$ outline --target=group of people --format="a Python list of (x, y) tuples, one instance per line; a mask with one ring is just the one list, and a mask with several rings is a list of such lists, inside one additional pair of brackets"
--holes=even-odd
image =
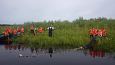
[(35, 28), (34, 24), (31, 24), (30, 29), (31, 33), (35, 35), (36, 35), (37, 31), (39, 33), (43, 33), (44, 31), (43, 27)]
[[(18, 35), (24, 33), (24, 26), (22, 25), (23, 26), (18, 26), (17, 29), (8, 27), (6, 27), (4, 32), (3, 33), (4, 36), (13, 35)], [(90, 38), (97, 36), (100, 37), (105, 37), (107, 34), (106, 30), (103, 28), (99, 29), (95, 28), (91, 28), (89, 31)], [(35, 28), (34, 24), (31, 24), (30, 26), (30, 30), (32, 34), (36, 35), (37, 31), (39, 33), (43, 33), (44, 32), (44, 28), (43, 27)], [(52, 37), (52, 32), (54, 29), (54, 27), (52, 26), (50, 26), (46, 29), (48, 29), (48, 36), (51, 37)]]
[[(5, 29), (3, 33), (1, 34), (4, 35), (4, 37), (8, 37), (15, 36), (22, 34), (25, 32), (24, 29), (25, 31), (24, 26), (24, 25), (20, 26), (16, 27), (18, 28), (12, 28), (7, 26), (6, 28), (5, 26)], [(42, 27), (36, 28), (34, 24), (31, 24), (30, 27), (30, 29), (29, 29), (32, 34), (35, 35), (38, 33), (43, 33), (44, 32), (44, 28)], [(48, 30), (48, 36), (51, 37), (53, 36), (52, 31), (55, 29), (53, 28), (55, 27), (51, 26), (47, 28)]]
[[(35, 33), (43, 33), (44, 32), (44, 28), (43, 27), (35, 28), (34, 24), (31, 24), (30, 29), (31, 33), (35, 35), (37, 34)], [(51, 37), (52, 37), (52, 32), (54, 29), (54, 27), (52, 25), (47, 28), (48, 30), (48, 36)]]
[(1, 33), (5, 36), (9, 36), (7, 37), (19, 35), (24, 33), (24, 26), (19, 27), (19, 26), (16, 28), (6, 27), (3, 33)]
[(94, 28), (90, 29), (89, 32), (90, 38), (93, 37), (97, 36), (100, 37), (106, 37), (107, 33), (105, 29), (103, 28), (100, 29)]
[(89, 30), (90, 40), (90, 42), (84, 46), (82, 46), (76, 49), (92, 49), (97, 43), (96, 37), (101, 37), (99, 38), (104, 37), (108, 36), (107, 35), (107, 33), (105, 29), (103, 28), (99, 29), (95, 28), (93, 28)]

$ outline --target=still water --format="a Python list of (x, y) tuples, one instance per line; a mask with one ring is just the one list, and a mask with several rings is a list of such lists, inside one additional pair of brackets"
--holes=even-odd
[(100, 51), (88, 50), (83, 50), (67, 49), (61, 49), (49, 48), (45, 49), (37, 48), (30, 48), (23, 45), (7, 45), (3, 44), (1, 45), (0, 46), (0, 65), (115, 65), (115, 53), (107, 53), (103, 51), (99, 50)]

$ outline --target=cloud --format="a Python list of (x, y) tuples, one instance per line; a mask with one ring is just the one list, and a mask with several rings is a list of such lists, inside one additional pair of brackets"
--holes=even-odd
[(86, 0), (88, 1), (84, 0), (0, 0), (0, 24), (5, 23), (9, 23), (7, 24), (12, 23), (12, 24), (15, 23), (23, 23), (29, 21), (33, 21), (50, 20), (59, 20), (59, 19), (63, 20), (67, 19), (65, 20), (73, 20), (79, 17), (80, 16), (82, 16), (86, 18), (91, 18), (103, 16), (106, 17), (110, 17), (115, 18), (115, 13), (114, 15), (115, 8), (114, 10), (115, 6), (115, 3), (114, 5), (115, 0)]

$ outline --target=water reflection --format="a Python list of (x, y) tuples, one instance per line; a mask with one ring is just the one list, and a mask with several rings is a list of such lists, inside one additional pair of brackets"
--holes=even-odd
[(96, 51), (98, 50), (90, 50), (89, 53), (89, 55), (93, 57), (93, 58), (98, 57), (104, 57), (105, 56), (105, 52), (101, 50)]
[(53, 50), (53, 48), (49, 48), (48, 50), (50, 55), (50, 58), (52, 58)]
[[(49, 65), (53, 65), (54, 62), (56, 63), (54, 65), (62, 65), (66, 65), (70, 63), (73, 65), (81, 64), (81, 65), (85, 65), (87, 64), (87, 65), (95, 65), (100, 64), (101, 61), (104, 60), (103, 63), (104, 61), (104, 65), (114, 65), (115, 61), (114, 63), (115, 54), (113, 53), (104, 53), (106, 52), (102, 50), (86, 49), (79, 50), (69, 49), (63, 49), (51, 47), (47, 48), (39, 48), (29, 47), (25, 45), (21, 44), (13, 45), (15, 44), (6, 44), (8, 45), (4, 44), (6, 45), (0, 45), (0, 50), (1, 54), (0, 55), (1, 59), (0, 60), (3, 59), (4, 59), (4, 62), (6, 59), (7, 63), (9, 61), (11, 62), (10, 60), (15, 61), (17, 60), (19, 62), (19, 60), (24, 60), (22, 61), (21, 61), (20, 62), (24, 64), (21, 65), (26, 65), (28, 64), (25, 64), (26, 62), (25, 61), (27, 61), (31, 62), (31, 63), (27, 65)], [(14, 63), (16, 64), (16, 65), (19, 65), (18, 63), (17, 64), (16, 63), (16, 62), (13, 62)], [(86, 62), (86, 64), (84, 64), (82, 64), (83, 63), (81, 62)], [(110, 62), (110, 61), (114, 62), (113, 64), (111, 63)], [(90, 61), (92, 64), (88, 64)], [(96, 63), (93, 64), (93, 63), (94, 62)], [(9, 65), (14, 65), (12, 64), (11, 64)], [(71, 63), (76, 63), (74, 64)], [(50, 63), (52, 62), (52, 64)], [(92, 60), (93, 59), (95, 60)], [(40, 63), (37, 63), (38, 62)], [(35, 63), (37, 64), (34, 64)], [(106, 64), (107, 63), (109, 64)]]
[[(56, 50), (54, 48), (50, 47), (50, 48), (44, 48), (44, 49), (43, 48), (31, 47), (30, 48), (27, 45), (24, 45), (24, 44), (15, 44), (15, 45), (14, 44), (4, 44), (4, 47), (6, 50), (18, 50), (19, 51), (29, 50), (31, 52), (31, 54), (33, 54), (33, 56), (35, 56), (41, 53), (44, 53), (44, 54), (49, 54), (50, 58), (52, 58), (52, 55), (56, 53), (60, 53), (60, 49), (56, 49)], [(81, 51), (83, 51), (84, 55), (87, 56), (88, 55), (92, 57), (95, 58), (95, 57), (104, 57), (105, 56), (105, 52), (101, 50), (94, 50), (93, 48), (94, 48), (94, 47), (97, 43), (96, 37), (92, 37), (92, 39), (90, 40), (89, 44), (86, 44), (85, 46), (82, 46), (82, 48), (80, 47)], [(68, 51), (68, 49), (64, 49), (65, 50), (61, 49), (62, 52)], [(23, 54), (19, 53), (19, 55), (21, 57), (23, 56)], [(54, 49), (56, 52), (54, 53)], [(70, 50), (73, 51), (73, 49)], [(26, 57), (28, 57), (27, 54)], [(84, 48), (82, 49), (82, 48)], [(77, 52), (77, 51), (76, 51)]]
[(20, 51), (25, 49), (23, 48), (27, 48), (23, 45), (19, 45), (21, 44), (15, 45), (9, 44), (5, 44), (4, 47), (6, 50), (19, 50)]
[[(23, 51), (24, 49), (27, 50), (28, 50), (32, 53), (30, 54), (34, 54), (34, 56), (39, 54), (40, 53), (44, 53), (45, 54), (46, 53), (47, 54), (48, 53), (51, 59), (54, 52), (54, 49), (50, 47), (51, 48), (46, 49), (36, 48), (29, 48), (26, 46), (18, 44), (19, 45), (10, 45), (12, 44), (8, 45), (9, 44), (5, 45), (4, 46), (5, 50), (14, 50)], [(80, 50), (84, 52), (83, 53), (86, 57), (88, 55), (94, 58), (97, 57), (105, 57), (105, 52), (101, 50), (95, 50), (89, 49), (91, 50), (87, 50), (83, 49), (85, 50)], [(55, 53), (59, 53), (64, 52), (75, 51), (71, 49), (72, 50), (66, 49), (55, 49)], [(22, 56), (22, 54), (19, 54), (19, 56)], [(49, 52), (47, 52), (47, 51), (48, 51)], [(76, 50), (76, 52), (77, 52), (77, 51)], [(27, 56), (26, 55), (26, 57), (27, 57)]]

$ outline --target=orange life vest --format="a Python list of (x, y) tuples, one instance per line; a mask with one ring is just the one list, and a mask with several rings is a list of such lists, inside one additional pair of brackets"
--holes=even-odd
[(93, 36), (95, 36), (99, 33), (97, 33), (98, 30), (97, 29), (93, 28), (92, 32)]
[(102, 29), (101, 31), (99, 28), (98, 32), (98, 36), (102, 37), (103, 35)]
[(4, 31), (6, 32), (3, 32), (4, 36), (8, 36), (9, 35), (8, 31)]
[(13, 33), (12, 32), (11, 28), (7, 27), (5, 31), (5, 32), (9, 33)]
[(17, 34), (17, 30), (15, 28), (13, 31), (13, 35), (16, 35)]
[(24, 33), (24, 27), (21, 28), (21, 33)]
[(17, 32), (21, 32), (21, 30), (19, 26), (17, 29)]
[(43, 33), (44, 31), (42, 27), (41, 26), (38, 30), (39, 33)]

